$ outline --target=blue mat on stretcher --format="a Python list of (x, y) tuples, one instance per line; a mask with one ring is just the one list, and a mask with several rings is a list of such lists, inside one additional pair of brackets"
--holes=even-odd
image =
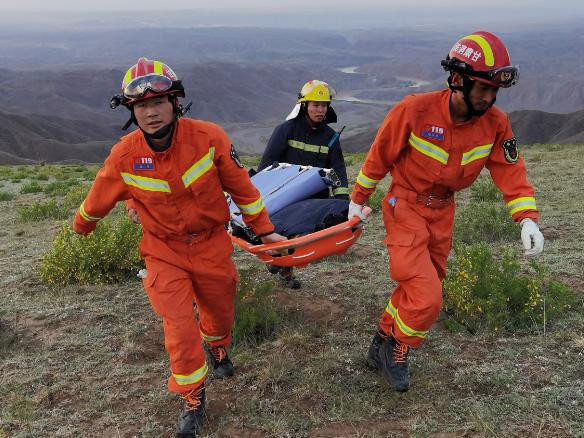
[[(326, 171), (317, 167), (293, 165), (283, 163), (279, 164), (275, 163), (252, 176), (251, 181), (260, 193), (270, 216), (277, 213), (283, 208), (298, 201), (306, 199), (317, 193), (321, 192), (331, 186), (338, 185), (338, 179), (333, 171)], [(242, 226), (241, 214), (235, 203), (231, 200), (229, 204), (232, 219)]]
[[(261, 194), (270, 217), (276, 228), (276, 232), (288, 236), (296, 234), (307, 233), (343, 222), (339, 219), (343, 211), (348, 209), (348, 201), (333, 199), (308, 199), (331, 186), (337, 187), (340, 183), (333, 171), (315, 167), (275, 163), (252, 176), (251, 181)], [(233, 200), (229, 199), (232, 225), (245, 228), (240, 212)], [(326, 218), (331, 215), (338, 215), (337, 219)], [(331, 219), (334, 223), (330, 224)]]
[(269, 217), (275, 228), (275, 232), (287, 237), (310, 233), (334, 226), (347, 220), (347, 212), (349, 204), (349, 200), (335, 199), (308, 199), (291, 204), (284, 208), (277, 213)]

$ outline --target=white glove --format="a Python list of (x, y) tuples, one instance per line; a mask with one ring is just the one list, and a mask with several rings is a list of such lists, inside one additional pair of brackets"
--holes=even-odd
[(521, 221), (520, 224), (522, 228), (521, 233), (521, 237), (525, 250), (524, 254), (527, 256), (535, 256), (539, 254), (543, 251), (544, 241), (544, 236), (540, 231), (538, 226), (532, 219), (526, 218)]
[(363, 212), (363, 205), (355, 203), (351, 200), (349, 206), (348, 213), (348, 217), (349, 221), (352, 217), (356, 216), (359, 217), (362, 221), (366, 223), (368, 219), (367, 217)]

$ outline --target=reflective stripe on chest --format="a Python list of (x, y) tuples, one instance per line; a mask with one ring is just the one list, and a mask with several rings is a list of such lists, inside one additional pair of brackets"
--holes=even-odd
[(428, 141), (422, 139), (411, 132), (409, 139), (409, 144), (415, 149), (421, 153), (446, 165), (448, 161), (449, 155), (445, 150), (438, 146)]
[[(168, 181), (161, 179), (154, 178), (137, 175), (127, 172), (120, 172), (124, 182), (128, 185), (147, 191), (171, 193), (170, 185)], [(187, 188), (194, 183), (204, 175), (212, 168), (215, 148), (211, 147), (207, 153), (188, 168), (184, 173), (181, 178), (185, 188)]]
[(171, 193), (170, 187), (167, 181), (160, 179), (150, 178), (132, 174), (125, 172), (121, 172), (121, 176), (126, 184), (146, 191), (162, 192)]
[(288, 145), (293, 148), (310, 152), (317, 153), (328, 154), (329, 150), (328, 146), (324, 145), (315, 145), (309, 144), (295, 140), (288, 140)]
[(191, 166), (182, 176), (182, 180), (185, 187), (186, 188), (195, 182), (202, 176), (211, 169), (215, 152), (215, 148), (211, 147), (208, 152), (200, 159)]
[[(417, 136), (411, 131), (408, 143), (419, 152), (439, 162), (444, 165), (446, 165), (450, 156), (448, 152), (439, 146), (432, 143)], [(460, 165), (464, 166), (475, 161), (489, 156), (493, 146), (492, 143), (477, 146), (463, 153), (461, 159)], [(462, 150), (467, 149), (464, 146)]]
[(493, 144), (488, 144), (484, 145), (478, 146), (466, 152), (462, 155), (461, 165), (464, 166), (476, 160), (487, 157), (490, 153), (493, 146)]

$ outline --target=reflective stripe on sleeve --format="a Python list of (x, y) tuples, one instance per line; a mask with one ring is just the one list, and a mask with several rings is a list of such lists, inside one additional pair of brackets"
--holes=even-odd
[(520, 211), (527, 210), (537, 210), (536, 202), (534, 197), (521, 197), (515, 199), (511, 201), (506, 204), (510, 211), (509, 212), (511, 216)]
[(361, 169), (360, 171), (356, 181), (358, 184), (367, 189), (373, 189), (376, 187), (380, 180), (375, 180), (365, 175)]
[(236, 203), (237, 206), (243, 214), (252, 215), (254, 215), (260, 213), (265, 207), (264, 201), (263, 200), (261, 196), (257, 199), (257, 200), (251, 203), (247, 204), (238, 204)]
[(87, 213), (84, 207), (84, 202), (80, 205), (79, 210), (80, 215), (84, 220), (89, 221), (98, 221), (103, 218), (102, 217), (92, 216)]

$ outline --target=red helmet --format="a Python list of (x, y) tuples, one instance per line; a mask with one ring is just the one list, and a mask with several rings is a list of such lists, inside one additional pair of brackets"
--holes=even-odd
[(172, 69), (167, 65), (160, 61), (152, 60), (142, 57), (137, 62), (137, 63), (128, 69), (122, 81), (122, 95), (120, 103), (127, 106), (137, 101), (149, 98), (156, 95), (175, 94), (181, 97), (185, 97), (183, 85)]
[(517, 83), (519, 72), (517, 67), (511, 65), (509, 54), (503, 42), (494, 34), (484, 31), (477, 31), (458, 40), (451, 49), (446, 59), (440, 62), (446, 71), (455, 71), (492, 86), (506, 88)]

